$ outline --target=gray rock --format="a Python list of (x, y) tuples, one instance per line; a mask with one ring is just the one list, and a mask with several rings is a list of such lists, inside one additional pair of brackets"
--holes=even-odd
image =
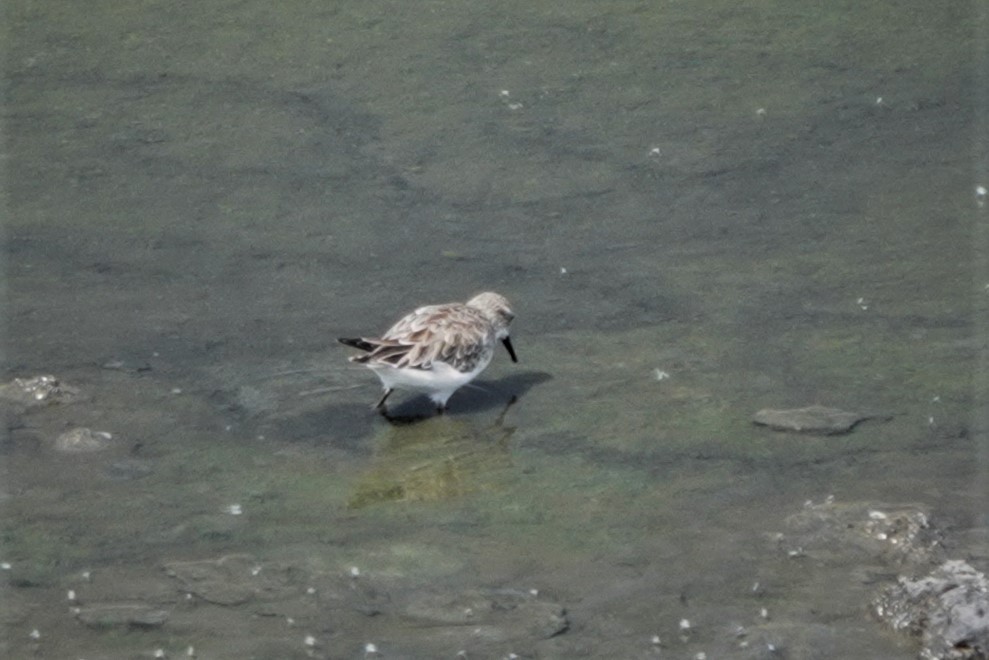
[(768, 426), (775, 430), (825, 435), (834, 435), (850, 432), (858, 423), (870, 419), (888, 419), (888, 416), (844, 411), (818, 405), (814, 405), (803, 408), (781, 410), (771, 409), (764, 409), (755, 413), (752, 420), (755, 424)]
[(926, 660), (969, 660), (989, 658), (989, 582), (983, 574), (961, 560), (948, 560), (924, 578), (912, 579), (901, 576), (896, 584), (883, 589), (873, 603), (878, 617), (896, 630), (903, 631), (919, 637), (922, 645), (920, 657)]

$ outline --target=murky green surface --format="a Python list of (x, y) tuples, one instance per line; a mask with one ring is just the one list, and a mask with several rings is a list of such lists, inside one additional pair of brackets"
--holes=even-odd
[[(869, 598), (900, 569), (883, 561), (787, 555), (773, 540), (805, 500), (923, 505), (946, 535), (947, 552), (987, 568), (986, 308), (988, 220), (973, 191), (985, 174), (984, 114), (975, 90), (986, 75), (977, 42), (988, 32), (969, 3), (537, 2), (39, 3), (22, 0), (5, 6), (5, 276), (3, 381), (50, 372), (80, 390), (72, 403), (8, 412), (3, 446), (0, 644), (4, 657), (121, 658), (194, 655), (201, 658), (363, 657), (369, 642), (385, 657), (670, 657), (911, 658), (915, 648), (868, 617)], [(379, 394), (374, 376), (347, 363), (336, 336), (379, 331), (417, 304), (465, 299), (479, 290), (498, 290), (513, 302), (518, 366), (499, 355), (476, 387), (455, 394), (448, 417), (392, 426), (368, 409)], [(570, 628), (556, 636), (445, 641), (399, 613), (423, 593), (460, 593), (475, 589), (518, 589), (565, 607)], [(223, 607), (186, 595), (163, 566), (233, 554), (291, 572), (298, 597)], [(893, 416), (831, 438), (778, 433), (750, 424), (755, 410), (816, 404)], [(99, 602), (154, 604), (170, 613), (165, 625), (148, 629), (82, 626), (70, 608)], [(306, 601), (338, 577), (374, 584), (376, 612)], [(111, 449), (82, 455), (57, 452), (53, 439), (78, 425), (113, 433)], [(422, 403), (405, 396), (398, 411), (415, 414)]]

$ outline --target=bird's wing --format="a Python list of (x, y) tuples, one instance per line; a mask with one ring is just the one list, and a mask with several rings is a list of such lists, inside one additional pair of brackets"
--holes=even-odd
[(477, 311), (460, 303), (422, 307), (402, 318), (379, 339), (366, 340), (376, 347), (360, 361), (386, 363), (399, 367), (429, 369), (434, 362), (445, 362), (463, 371), (471, 370), (477, 359), (487, 348), (488, 343), (487, 336), (491, 331), (489, 322)]

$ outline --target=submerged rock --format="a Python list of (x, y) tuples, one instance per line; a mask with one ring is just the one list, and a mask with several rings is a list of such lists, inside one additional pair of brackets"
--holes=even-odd
[(65, 432), (57, 437), (53, 447), (58, 451), (69, 453), (84, 453), (100, 451), (110, 447), (112, 436), (109, 432), (97, 431), (83, 427), (78, 427)]
[(407, 603), (403, 612), (403, 617), (416, 625), (428, 627), (443, 637), (465, 644), (472, 642), (497, 642), (546, 639), (565, 632), (569, 626), (563, 606), (540, 598), (537, 594), (505, 589), (497, 590), (470, 590), (458, 593), (431, 593), (418, 596)]
[(849, 432), (860, 422), (871, 419), (888, 419), (888, 416), (844, 411), (839, 409), (816, 405), (802, 408), (781, 410), (771, 409), (764, 409), (755, 413), (752, 420), (755, 424), (768, 426), (775, 430), (827, 435), (843, 434)]
[(168, 613), (164, 610), (143, 604), (121, 603), (111, 603), (109, 604), (94, 604), (76, 608), (75, 615), (78, 620), (85, 625), (92, 628), (110, 628), (114, 627), (137, 628), (154, 628), (162, 626), (168, 620)]
[(922, 645), (921, 658), (933, 660), (972, 660), (989, 658), (989, 582), (983, 574), (961, 560), (948, 560), (924, 578), (912, 579), (901, 576), (896, 584), (883, 589), (873, 603), (878, 617), (894, 629), (919, 637)]
[(138, 479), (145, 477), (153, 473), (153, 469), (151, 463), (140, 459), (127, 458), (113, 463), (106, 467), (104, 472), (109, 478), (122, 481)]
[(261, 564), (248, 555), (229, 555), (216, 560), (176, 561), (166, 562), (165, 567), (167, 573), (181, 582), (185, 590), (209, 602), (220, 605), (239, 605), (255, 600), (277, 599), (298, 593), (299, 589), (292, 582), (290, 569), (270, 564)]

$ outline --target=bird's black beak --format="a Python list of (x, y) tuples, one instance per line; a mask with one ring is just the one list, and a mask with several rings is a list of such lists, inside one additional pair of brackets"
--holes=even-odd
[(506, 336), (506, 337), (501, 340), (503, 344), (507, 350), (513, 362), (518, 362), (515, 351), (511, 343), (510, 338)]

